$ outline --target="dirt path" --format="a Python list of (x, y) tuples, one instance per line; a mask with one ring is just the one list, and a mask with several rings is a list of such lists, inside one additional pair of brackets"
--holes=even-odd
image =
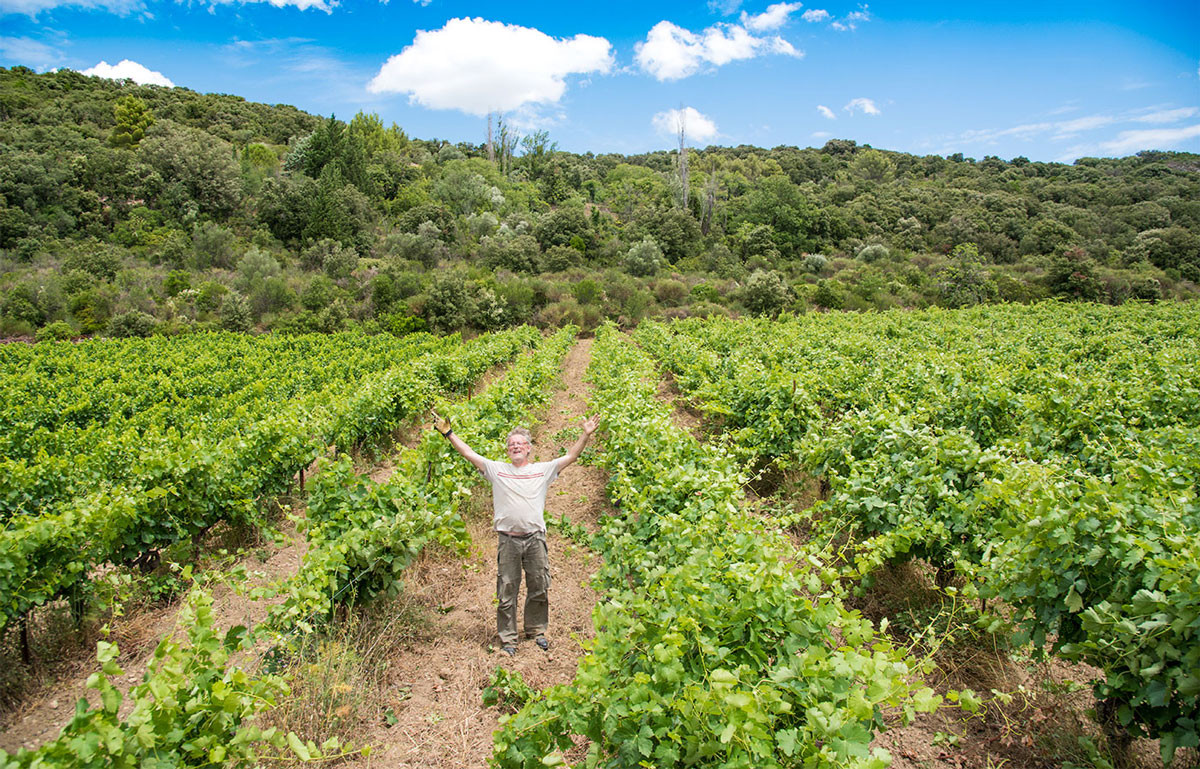
[[(415, 570), (410, 587), (425, 605), (437, 608), (426, 640), (391, 660), (387, 697), (397, 722), (389, 727), (381, 721), (362, 737), (375, 748), (367, 764), (384, 767), (484, 767), (492, 751), (492, 735), (498, 725), (499, 710), (482, 706), (482, 692), (497, 667), (518, 671), (533, 689), (569, 682), (574, 676), (583, 640), (593, 637), (591, 613), (597, 597), (588, 584), (600, 564), (597, 557), (551, 530), (548, 537), (551, 565), (549, 652), (543, 652), (527, 640), (520, 643), (514, 659), (501, 654), (495, 634), (496, 537), (491, 531), (491, 506), (487, 487), (479, 487), (470, 527), (474, 547), (468, 559), (441, 557), (424, 559)], [(564, 362), (563, 389), (556, 393), (545, 411), (544, 422), (534, 428), (534, 461), (544, 461), (563, 454), (578, 436), (588, 388), (581, 378), (590, 358), (591, 340), (580, 340)], [(546, 514), (556, 517), (565, 513), (572, 522), (594, 528), (607, 509), (604, 471), (578, 463), (566, 469), (550, 488)]]

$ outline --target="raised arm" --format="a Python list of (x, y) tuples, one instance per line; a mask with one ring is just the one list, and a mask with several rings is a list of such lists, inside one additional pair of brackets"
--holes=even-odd
[(485, 459), (476, 452), (457, 435), (453, 432), (448, 418), (440, 416), (437, 412), (433, 411), (435, 429), (443, 435), (457, 451), (480, 471), (484, 471)]
[(567, 453), (558, 459), (558, 471), (560, 471), (576, 461), (589, 442), (600, 421), (600, 415), (597, 414), (585, 420), (582, 433), (578, 440), (572, 446)]

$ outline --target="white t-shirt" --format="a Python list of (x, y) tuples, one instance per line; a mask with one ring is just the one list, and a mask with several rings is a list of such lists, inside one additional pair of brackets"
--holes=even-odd
[(492, 484), (494, 511), (494, 530), (514, 534), (545, 532), (544, 511), (548, 485), (558, 476), (558, 460), (527, 464), (518, 469), (509, 463), (485, 459), (482, 473)]

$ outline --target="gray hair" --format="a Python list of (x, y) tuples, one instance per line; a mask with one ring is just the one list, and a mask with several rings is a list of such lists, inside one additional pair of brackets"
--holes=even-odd
[(510, 431), (506, 438), (506, 444), (513, 436), (519, 436), (523, 438), (532, 445), (532, 439), (530, 431), (523, 427), (516, 427)]

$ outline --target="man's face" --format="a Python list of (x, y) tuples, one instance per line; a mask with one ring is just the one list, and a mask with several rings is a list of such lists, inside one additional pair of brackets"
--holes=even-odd
[(509, 438), (507, 444), (507, 454), (512, 465), (517, 466), (525, 464), (528, 460), (529, 455), (531, 451), (531, 444), (527, 439), (519, 435), (514, 435)]

